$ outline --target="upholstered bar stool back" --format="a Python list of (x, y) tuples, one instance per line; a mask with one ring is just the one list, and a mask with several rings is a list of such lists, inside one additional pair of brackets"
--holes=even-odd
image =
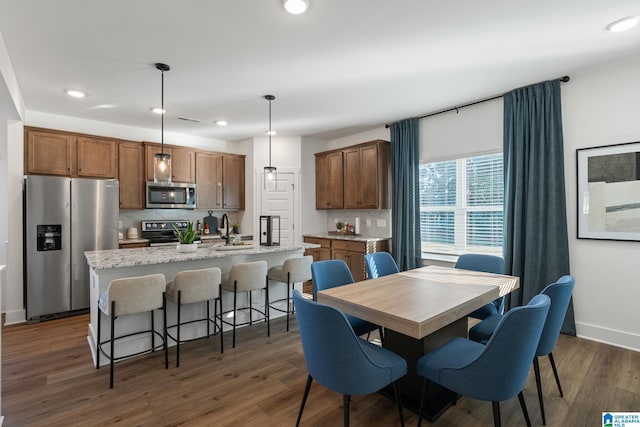
[[(221, 269), (216, 267), (198, 270), (190, 270), (178, 272), (174, 280), (167, 285), (166, 290), (167, 299), (174, 302), (177, 306), (177, 323), (172, 326), (168, 326), (167, 335), (176, 342), (176, 367), (179, 367), (180, 359), (180, 344), (184, 342), (211, 336), (210, 324), (213, 323), (213, 334), (222, 330), (217, 321), (218, 305), (219, 301), (221, 278)], [(181, 316), (182, 306), (186, 304), (198, 303), (199, 302), (204, 302), (206, 306), (206, 317), (190, 320), (186, 322), (182, 322)], [(206, 322), (206, 335), (186, 340), (181, 339), (181, 325), (197, 323), (195, 322)], [(210, 313), (210, 302), (214, 301), (214, 315), (212, 319)], [(220, 333), (221, 340), (220, 347), (221, 354), (223, 351), (222, 333)], [(175, 335), (171, 332), (175, 329)]]
[[(287, 316), (286, 325), (286, 330), (289, 331), (289, 324), (290, 314), (294, 314), (295, 310), (292, 299), (293, 284), (307, 281), (312, 279), (311, 266), (313, 260), (313, 256), (304, 256), (300, 258), (291, 258), (284, 261), (283, 265), (271, 267), (268, 271), (268, 279), (276, 281), (286, 283), (286, 289), (287, 293), (286, 298), (275, 300), (271, 302), (270, 308), (282, 312), (286, 312)], [(274, 303), (286, 301), (286, 309), (282, 309), (273, 305)]]
[[(166, 303), (165, 292), (166, 282), (163, 273), (144, 276), (118, 279), (112, 281), (106, 290), (100, 295), (98, 303), (98, 321), (96, 361), (96, 369), (99, 369), (100, 352), (110, 360), (110, 388), (113, 388), (114, 361), (153, 351), (160, 347), (155, 345), (155, 336), (159, 337), (162, 342), (162, 346), (165, 352), (165, 368), (168, 367), (166, 340), (166, 314), (165, 307)], [(117, 317), (144, 312), (150, 312), (151, 320), (151, 329), (131, 333), (118, 337), (115, 330), (115, 321)], [(115, 357), (115, 340), (138, 334), (151, 334), (151, 348), (137, 353)], [(105, 341), (101, 341), (101, 321), (102, 313), (111, 319), (110, 338)], [(155, 330), (153, 312), (156, 308), (163, 311), (164, 323), (161, 333)], [(108, 354), (103, 348), (103, 344), (109, 344), (110, 350)]]
[[(267, 265), (266, 261), (257, 261), (253, 262), (235, 264), (232, 268), (229, 274), (222, 277), (221, 289), (234, 294), (233, 309), (225, 312), (221, 312), (220, 318), (221, 322), (232, 326), (233, 330), (233, 348), (235, 348), (236, 326), (249, 325), (253, 324), (253, 318), (252, 314), (254, 311), (261, 315), (267, 324), (267, 336), (270, 336), (270, 327), (268, 311), (269, 301), (267, 270)], [(265, 290), (265, 298), (264, 311), (252, 306), (252, 292), (258, 290)], [(237, 307), (237, 299), (238, 293), (247, 293), (248, 297), (248, 305), (244, 307)], [(237, 323), (238, 310), (245, 310), (249, 312), (249, 322)], [(233, 323), (223, 320), (230, 312), (233, 312)], [(221, 305), (222, 305), (224, 292), (220, 292)]]

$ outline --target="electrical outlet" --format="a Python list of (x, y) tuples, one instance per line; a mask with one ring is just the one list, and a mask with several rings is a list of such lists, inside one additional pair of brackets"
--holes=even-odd
[(378, 219), (377, 222), (377, 226), (380, 227), (386, 227), (386, 220), (384, 219)]
[(371, 221), (370, 219), (366, 219), (366, 227), (371, 227)]
[(123, 228), (123, 222), (122, 220), (118, 220), (118, 227), (119, 229)]

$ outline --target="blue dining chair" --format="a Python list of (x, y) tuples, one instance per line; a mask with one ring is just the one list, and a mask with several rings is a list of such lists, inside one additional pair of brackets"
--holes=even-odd
[(394, 391), (401, 423), (404, 427), (402, 404), (397, 384), (397, 380), (407, 374), (407, 363), (403, 358), (384, 348), (373, 344), (355, 335), (344, 313), (336, 308), (313, 301), (305, 299), (299, 290), (294, 290), (293, 297), (305, 361), (308, 372), (307, 380), (297, 419), (296, 426), (299, 426), (311, 385), (314, 379), (328, 389), (343, 394), (343, 409), (344, 426), (349, 426), (349, 405), (351, 396), (371, 394), (391, 384)]
[(463, 338), (455, 338), (419, 359), (417, 363), (416, 372), (424, 378), (418, 423), (420, 427), (423, 414), (424, 401), (427, 394), (429, 381), (437, 383), (459, 394), (480, 400), (493, 402), (494, 426), (500, 427), (500, 415), (499, 402), (518, 396), (520, 404), (526, 423), (530, 427), (530, 422), (522, 391), (526, 382), (530, 365), (538, 345), (550, 304), (550, 298), (545, 295), (536, 295), (528, 305), (512, 309), (501, 318), (492, 336), (486, 345)]
[[(311, 266), (312, 278), (312, 289), (314, 301), (317, 301), (317, 292), (322, 290), (353, 283), (355, 282), (348, 266), (344, 260), (326, 260), (322, 261), (313, 262)], [(379, 326), (364, 320), (345, 314), (355, 333), (359, 336), (370, 332), (379, 328), (381, 340), (382, 338), (382, 332)]]
[[(493, 255), (483, 254), (464, 254), (460, 255), (454, 267), (456, 268), (498, 274), (504, 274), (505, 268), (503, 257)], [(481, 320), (495, 314), (502, 314), (504, 310), (504, 297), (501, 297), (472, 312), (469, 316)]]
[[(551, 305), (533, 361), (538, 397), (541, 411), (542, 423), (546, 425), (539, 364), (539, 357), (547, 355), (549, 359), (560, 395), (563, 398), (563, 394), (553, 354), (568, 307), (576, 280), (571, 275), (564, 275), (557, 282), (550, 284), (543, 289), (540, 294), (549, 296), (551, 300)], [(499, 322), (503, 316), (495, 315), (487, 318), (474, 326), (469, 332), (469, 336), (472, 340), (483, 343), (488, 341), (494, 332)]]
[(369, 279), (373, 279), (391, 274), (398, 273), (399, 269), (391, 254), (387, 252), (376, 252), (364, 256), (366, 270)]

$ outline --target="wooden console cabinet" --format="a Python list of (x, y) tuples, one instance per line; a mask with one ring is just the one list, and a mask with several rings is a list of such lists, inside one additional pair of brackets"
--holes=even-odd
[(364, 256), (371, 253), (389, 250), (389, 239), (358, 239), (358, 240), (334, 238), (328, 237), (326, 238), (320, 237), (304, 236), (304, 243), (312, 243), (321, 245), (321, 248), (309, 249), (305, 250), (305, 255), (312, 255), (315, 261), (334, 259), (341, 259), (345, 261), (350, 269), (355, 281), (361, 281), (366, 279), (366, 271), (364, 261)]

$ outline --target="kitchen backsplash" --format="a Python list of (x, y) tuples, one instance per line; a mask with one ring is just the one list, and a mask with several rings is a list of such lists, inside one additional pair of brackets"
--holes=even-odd
[[(146, 209), (144, 210), (120, 210), (119, 215), (119, 231), (125, 234), (130, 227), (135, 227), (140, 233), (141, 229), (141, 221), (146, 220), (189, 220), (194, 222), (194, 227), (198, 220), (202, 221), (208, 214), (208, 210), (156, 209)], [(236, 223), (240, 223), (239, 212), (235, 211), (226, 212), (230, 221), (230, 225)], [(213, 211), (212, 215), (218, 218), (219, 227), (222, 216), (225, 212), (220, 211)]]
[(327, 213), (327, 231), (336, 231), (336, 223), (339, 222), (352, 224), (356, 224), (356, 218), (359, 218), (360, 228), (360, 234), (365, 237), (391, 237), (391, 210), (373, 210), (369, 211), (363, 210), (329, 210)]

